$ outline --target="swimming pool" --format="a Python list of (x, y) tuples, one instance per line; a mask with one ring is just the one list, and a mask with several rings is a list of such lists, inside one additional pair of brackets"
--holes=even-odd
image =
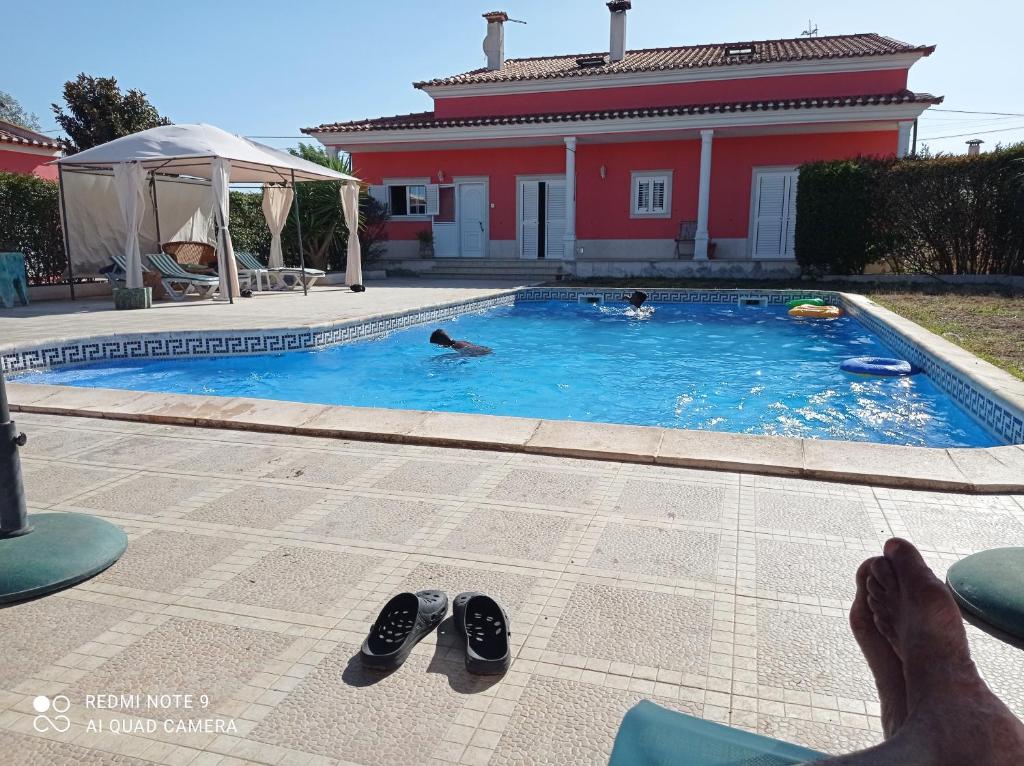
[(792, 319), (783, 306), (744, 306), (721, 304), (648, 304), (640, 315), (621, 304), (603, 306), (552, 301), (526, 301), (444, 321), (449, 334), (495, 348), (492, 355), (466, 359), (427, 344), (434, 323), (395, 331), (384, 338), (279, 354), (111, 361), (27, 373), (22, 382), (286, 400), (303, 402), (508, 415), (936, 447), (1003, 444), (923, 375), (891, 379), (851, 376), (838, 368), (846, 357), (897, 355), (851, 316), (828, 322)]

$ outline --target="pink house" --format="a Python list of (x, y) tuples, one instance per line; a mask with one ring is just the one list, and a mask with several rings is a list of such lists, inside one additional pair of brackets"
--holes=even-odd
[[(388, 258), (395, 266), (439, 273), (574, 273), (581, 276), (787, 273), (792, 272), (798, 165), (809, 160), (908, 153), (915, 119), (941, 98), (907, 89), (909, 67), (935, 48), (908, 44), (874, 33), (635, 50), (626, 50), (626, 20), (630, 0), (612, 0), (609, 52), (514, 59), (504, 58), (505, 12), (486, 13), (485, 68), (414, 84), (433, 99), (433, 111), (328, 124), (303, 130), (332, 150), (351, 152), (355, 173), (371, 185), (370, 193), (390, 207)], [(434, 259), (421, 259), (417, 233), (433, 233)]]
[(0, 172), (8, 172), (30, 174), (49, 180), (57, 180), (57, 167), (45, 164), (61, 156), (60, 145), (47, 136), (15, 124), (0, 121)]

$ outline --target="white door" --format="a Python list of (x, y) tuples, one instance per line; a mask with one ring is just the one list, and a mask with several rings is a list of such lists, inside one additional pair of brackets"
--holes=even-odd
[(756, 170), (754, 174), (753, 208), (753, 243), (752, 254), (754, 258), (793, 258), (796, 215), (797, 171), (781, 170)]
[(545, 216), (545, 229), (546, 239), (545, 258), (560, 259), (564, 257), (564, 238), (566, 226), (566, 186), (564, 181), (550, 181), (545, 183)]
[(519, 203), (520, 225), (520, 257), (526, 259), (548, 258), (559, 259), (564, 257), (564, 238), (566, 226), (566, 186), (564, 181), (520, 181), (520, 199)]
[(458, 183), (458, 210), (457, 214), (460, 238), (460, 256), (466, 258), (481, 258), (486, 256), (487, 233), (487, 215), (486, 185), (481, 182)]

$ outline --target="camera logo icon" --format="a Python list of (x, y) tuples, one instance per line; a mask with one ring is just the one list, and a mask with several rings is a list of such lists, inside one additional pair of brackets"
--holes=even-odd
[[(70, 699), (64, 695), (57, 695), (51, 698), (41, 695), (34, 698), (32, 704), (37, 715), (33, 721), (33, 728), (39, 733), (44, 733), (51, 730), (61, 733), (66, 732), (70, 727), (71, 723), (69, 717), (63, 714), (67, 712), (70, 707)], [(46, 714), (51, 713), (57, 714), (52, 716)]]

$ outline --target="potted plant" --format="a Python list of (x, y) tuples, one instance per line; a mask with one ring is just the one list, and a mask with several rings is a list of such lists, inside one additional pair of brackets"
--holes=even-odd
[(422, 258), (430, 258), (434, 257), (434, 236), (432, 230), (420, 230), (416, 235), (419, 245), (419, 256)]

